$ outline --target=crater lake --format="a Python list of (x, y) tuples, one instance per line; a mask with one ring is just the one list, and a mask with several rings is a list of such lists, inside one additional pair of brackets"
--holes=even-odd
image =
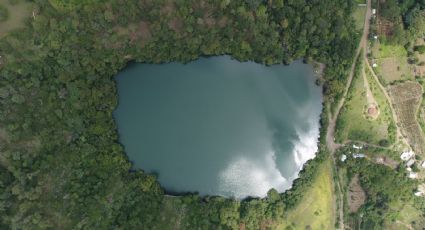
[(306, 161), (314, 157), (318, 149), (319, 119), (322, 108), (322, 89), (314, 83), (316, 79), (312, 66), (296, 61), (289, 65), (279, 65), (267, 66), (251, 62), (239, 62), (227, 56), (202, 58), (189, 63), (145, 64), (135, 63), (131, 64), (116, 76), (119, 99), (119, 104), (113, 115), (117, 124), (121, 142), (134, 168), (157, 174), (159, 181), (168, 193), (177, 193), (196, 192), (202, 195), (218, 195), (240, 199), (250, 196), (264, 197), (269, 189), (274, 188), (281, 193), (288, 189)]

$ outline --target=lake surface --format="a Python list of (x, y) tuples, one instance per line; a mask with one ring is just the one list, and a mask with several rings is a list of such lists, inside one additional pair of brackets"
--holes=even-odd
[(322, 107), (321, 87), (316, 86), (312, 67), (297, 61), (288, 66), (276, 65), (269, 67), (251, 62), (241, 63), (226, 56), (202, 58), (188, 64), (174, 63), (157, 65), (153, 64), (132, 64), (115, 77), (118, 83), (119, 105), (114, 113), (120, 136), (120, 140), (135, 168), (140, 168), (148, 172), (157, 173), (161, 184), (168, 192), (197, 192), (202, 195), (218, 195), (242, 198), (249, 196), (265, 196), (269, 189), (274, 188), (281, 192), (289, 188), (305, 162), (315, 156), (319, 132), (319, 118)]

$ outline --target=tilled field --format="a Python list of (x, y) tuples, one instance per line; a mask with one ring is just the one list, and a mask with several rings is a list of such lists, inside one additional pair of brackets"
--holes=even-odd
[(416, 114), (422, 97), (423, 91), (421, 85), (415, 82), (406, 82), (389, 87), (389, 94), (392, 100), (396, 114), (397, 114), (403, 135), (407, 137), (409, 143), (417, 154), (425, 155), (425, 139), (419, 124), (416, 118)]

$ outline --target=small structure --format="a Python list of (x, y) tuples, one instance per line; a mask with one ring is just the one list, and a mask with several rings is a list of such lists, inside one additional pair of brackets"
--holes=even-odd
[(376, 9), (372, 9), (372, 14), (375, 15), (376, 13)]
[(377, 37), (379, 36), (375, 35), (372, 37), (376, 40), (379, 38)]
[(412, 166), (415, 162), (415, 159), (409, 159), (411, 160), (407, 161), (406, 166), (408, 167)]
[(421, 165), (422, 168), (425, 168), (425, 161), (423, 161)]
[(364, 147), (362, 146), (358, 146), (354, 144), (351, 146), (355, 149), (361, 149)]
[(408, 176), (408, 177), (412, 179), (416, 179), (418, 177), (417, 173), (413, 172), (410, 172)]
[(377, 63), (373, 63), (372, 67), (375, 68), (378, 66)]
[(344, 154), (343, 153), (340, 159), (343, 163), (347, 158), (348, 157)]
[(413, 151), (405, 151), (407, 152), (403, 152), (400, 157), (402, 159), (400, 160), (407, 161), (412, 158), (415, 154)]
[(353, 158), (364, 158), (365, 156), (365, 154), (359, 153), (355, 153), (357, 154), (353, 154)]
[(418, 191), (414, 193), (414, 195), (419, 197), (424, 195), (422, 192)]

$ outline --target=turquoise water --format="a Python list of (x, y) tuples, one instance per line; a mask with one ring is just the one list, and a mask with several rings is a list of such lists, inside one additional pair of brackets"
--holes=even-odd
[(241, 198), (249, 196), (264, 196), (270, 188), (274, 188), (281, 192), (289, 188), (305, 162), (315, 156), (319, 132), (319, 118), (322, 107), (321, 87), (316, 86), (312, 67), (299, 61), (288, 66), (276, 65), (269, 67), (251, 62), (240, 63), (227, 56), (208, 58), (202, 58), (188, 64), (172, 63), (159, 65), (149, 64), (133, 64), (117, 75), (119, 99), (119, 105), (114, 113), (120, 136), (120, 140), (135, 168), (156, 173), (161, 184), (168, 192), (197, 192), (202, 195), (220, 195)]

